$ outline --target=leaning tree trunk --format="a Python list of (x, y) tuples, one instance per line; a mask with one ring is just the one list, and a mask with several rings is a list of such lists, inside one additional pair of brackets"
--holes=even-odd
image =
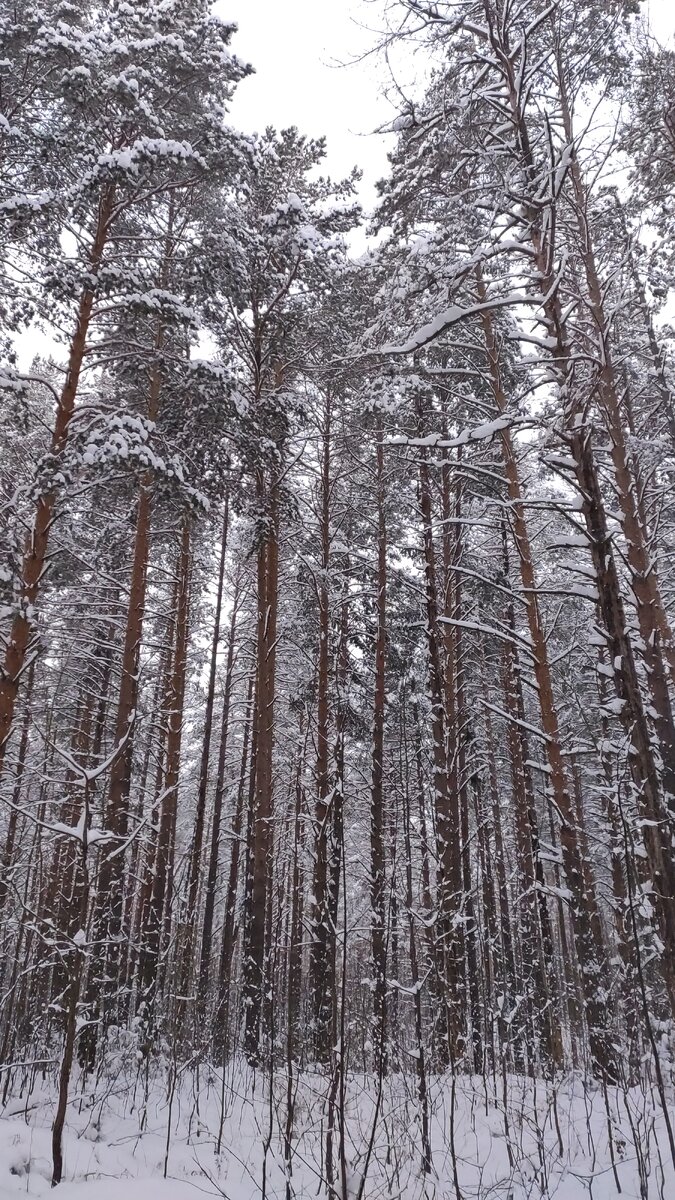
[[(576, 946), (585, 985), (585, 1006), (593, 1056), (599, 1068), (612, 1077), (615, 1071), (612, 1041), (606, 1028), (606, 1009), (598, 985), (604, 947), (601, 921), (595, 888), (588, 894), (586, 888), (569, 781), (565, 765), (548, 655), (546, 636), (537, 601), (537, 587), (513, 440), (509, 428), (500, 432), (516, 544), (533, 653), (534, 669), (548, 765), (551, 796), (560, 820), (560, 838), (565, 876), (572, 896), (572, 912)], [(502, 381), (498, 347), (491, 315), (484, 309), (481, 318), (493, 394), (500, 414), (508, 409)], [(482, 302), (486, 297), (485, 284), (478, 274), (478, 295)]]
[[(42, 490), (38, 496), (32, 530), (27, 538), (20, 578), (20, 598), (18, 610), (14, 616), (6, 645), (5, 658), (0, 674), (0, 777), (2, 773), (7, 743), (11, 730), (18, 693), (34, 634), (33, 612), (46, 571), (50, 535), (56, 513), (56, 493), (52, 490)], [(68, 442), (94, 305), (95, 292), (86, 284), (80, 296), (75, 329), (70, 346), (65, 382), (58, 401), (50, 448), (51, 459), (57, 460), (62, 456)], [(115, 187), (111, 183), (102, 191), (89, 259), (89, 267), (92, 277), (97, 275), (108, 242), (110, 221), (113, 213)]]
[[(548, 243), (552, 229), (543, 227), (542, 210), (537, 195), (538, 177), (514, 61), (501, 39), (497, 21), (490, 21), (490, 39), (500, 56), (517, 149), (523, 165), (524, 177), (533, 197), (522, 204), (528, 227), (554, 371), (562, 406), (563, 434), (572, 456), (592, 558), (614, 676), (622, 724), (636, 752), (630, 756), (632, 772), (648, 824), (645, 833), (645, 845), (657, 887), (660, 931), (666, 950), (662, 966), (672, 1002), (675, 995), (675, 864), (667, 848), (672, 838), (672, 818), (664, 802), (649, 733), (649, 729), (624, 612), (622, 594), (592, 444), (591, 431), (584, 419), (583, 407), (574, 392), (574, 357), (555, 277), (552, 248)], [(574, 899), (575, 922), (584, 945), (579, 955), (590, 1027), (592, 1054), (601, 1072), (612, 1075), (614, 1052), (610, 1049), (602, 1009), (604, 1002), (598, 982), (601, 966), (592, 950), (595, 913), (586, 914), (577, 847), (573, 843), (573, 823), (568, 786), (566, 785), (561, 834), (564, 867)]]

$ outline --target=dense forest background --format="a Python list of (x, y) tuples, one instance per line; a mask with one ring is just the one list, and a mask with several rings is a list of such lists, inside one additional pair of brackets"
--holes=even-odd
[[(205, 0), (0, 0), (0, 315), (3, 358), (0, 452), (0, 1092), (4, 1106), (46, 1095), (54, 1183), (64, 1176), (64, 1130), (73, 1106), (156, 1094), (168, 1097), (166, 1176), (174, 1099), (189, 1078), (194, 1112), (203, 1082), (220, 1093), (219, 1155), (229, 1096), (270, 1097), (255, 1194), (300, 1196), (308, 1109), (319, 1113), (313, 1191), (333, 1197), (422, 1194), (447, 1171), (439, 1196), (523, 1196), (523, 1122), (512, 1089), (529, 1098), (536, 1194), (550, 1194), (549, 1134), (564, 1153), (556, 1099), (573, 1080), (604, 1140), (603, 1196), (618, 1195), (625, 1147), (643, 1200), (675, 1169), (672, 1101), (675, 987), (675, 407), (671, 284), (675, 246), (675, 53), (651, 39), (636, 0), (381, 0), (379, 53), (401, 48), (423, 62), (424, 88), (400, 103), (394, 151), (375, 214), (360, 213), (357, 174), (336, 182), (321, 172), (325, 146), (292, 128), (245, 136), (228, 124), (228, 101), (250, 68), (237, 59), (235, 29), (212, 16)], [(465, 1184), (452, 1123), (467, 1081), (497, 1114), (511, 1193)], [(349, 250), (354, 229), (366, 220), (375, 243), (362, 257)], [(15, 352), (29, 329), (42, 349), (26, 370)], [(406, 1152), (387, 1121), (405, 1104)], [(407, 1153), (409, 1183), (391, 1182)]]

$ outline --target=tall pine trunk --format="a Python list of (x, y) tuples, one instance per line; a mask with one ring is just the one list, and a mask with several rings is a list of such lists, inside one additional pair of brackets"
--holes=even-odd
[(266, 1034), (263, 1021), (266, 989), (269, 979), (269, 948), (267, 944), (268, 908), (271, 903), (273, 792), (273, 764), (279, 562), (278, 558), (279, 506), (278, 484), (272, 481), (267, 498), (261, 472), (258, 477), (258, 495), (261, 505), (267, 500), (266, 523), (258, 551), (257, 675), (255, 701), (256, 766), (254, 788), (250, 871), (251, 875), (250, 902), (244, 970), (245, 1053), (252, 1064), (259, 1063)]
[[(188, 992), (193, 965), (195, 946), (195, 932), (198, 916), (198, 899), (207, 804), (208, 774), (209, 769), (221, 620), (229, 521), (229, 494), (226, 490), (223, 518), (216, 592), (216, 601), (210, 655), (209, 674), (205, 707), (203, 732), (193, 834), (188, 863), (188, 873), (185, 909), (183, 920), (183, 942), (181, 948), (182, 958), (180, 966), (181, 979), (180, 988), (182, 992)], [(198, 1022), (203, 989), (198, 985), (200, 1000), (197, 1011)]]
[(375, 1060), (378, 1071), (384, 1068), (386, 1057), (387, 986), (386, 975), (385, 829), (384, 767), (387, 628), (387, 529), (386, 522), (383, 435), (382, 421), (378, 418), (375, 428), (376, 473), (375, 478), (377, 562), (375, 580), (375, 598), (376, 620), (370, 800), (370, 913), (372, 969), (373, 1027)]
[[(0, 777), (2, 774), (7, 743), (10, 735), (19, 688), (33, 638), (34, 624), (33, 612), (48, 564), (49, 539), (56, 514), (56, 495), (54, 491), (42, 490), (38, 496), (32, 529), (27, 538), (21, 570), (19, 607), (13, 618), (6, 646), (4, 663), (0, 675)], [(75, 329), (70, 345), (65, 382), (58, 401), (49, 454), (57, 461), (63, 454), (67, 445), (86, 351), (88, 334), (94, 306), (95, 292), (85, 284), (79, 301)], [(113, 212), (115, 189), (111, 183), (104, 189), (100, 200), (89, 260), (91, 275), (97, 275), (108, 241), (110, 221)]]
[(328, 574), (330, 562), (330, 495), (332, 398), (328, 389), (325, 401), (319, 503), (319, 521), (321, 545), (321, 559), (317, 590), (319, 609), (319, 631), (317, 689), (317, 730), (316, 783), (313, 894), (309, 972), (316, 1058), (320, 1062), (327, 1062), (330, 1056), (332, 1012), (332, 996), (336, 981), (331, 976), (331, 942), (334, 938), (334, 931), (331, 927), (329, 865), (334, 795), (331, 795), (329, 766), (329, 677), (330, 627)]

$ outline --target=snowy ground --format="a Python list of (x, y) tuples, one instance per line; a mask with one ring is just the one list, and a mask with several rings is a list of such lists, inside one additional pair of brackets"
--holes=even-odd
[[(484, 1084), (482, 1079), (457, 1078), (454, 1108), (450, 1079), (432, 1081), (432, 1140), (434, 1175), (424, 1182), (420, 1173), (420, 1138), (414, 1079), (398, 1075), (386, 1083), (363, 1197), (411, 1200), (454, 1198), (453, 1140), (462, 1200), (527, 1200), (545, 1196), (561, 1200), (608, 1200), (620, 1195), (626, 1200), (674, 1200), (675, 1177), (657, 1096), (648, 1089), (609, 1095), (609, 1119), (602, 1091), (588, 1092), (579, 1080), (562, 1082), (556, 1090), (511, 1077), (506, 1084), (506, 1121), (501, 1080)], [(167, 1075), (147, 1083), (142, 1073), (89, 1081), (84, 1089), (74, 1084), (65, 1141), (65, 1180), (55, 1193), (59, 1200), (200, 1200), (205, 1196), (221, 1196), (231, 1200), (253, 1200), (263, 1194), (263, 1175), (268, 1200), (286, 1197), (282, 1131), (286, 1112), (286, 1080), (280, 1072), (271, 1095), (263, 1080), (238, 1062), (229, 1067), (224, 1083), (219, 1072), (204, 1069), (181, 1076), (169, 1101)], [(0, 1200), (50, 1194), (53, 1090), (40, 1081), (8, 1100), (0, 1120)], [(321, 1187), (327, 1085), (323, 1076), (306, 1072), (296, 1093), (291, 1197), (326, 1196)], [(358, 1196), (375, 1110), (375, 1082), (360, 1076), (349, 1078), (347, 1113), (350, 1196)]]

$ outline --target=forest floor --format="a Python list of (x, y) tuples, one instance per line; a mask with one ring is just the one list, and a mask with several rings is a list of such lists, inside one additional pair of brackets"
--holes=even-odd
[[(569, 1078), (555, 1088), (516, 1077), (485, 1081), (480, 1077), (435, 1078), (430, 1081), (433, 1175), (421, 1176), (421, 1137), (414, 1077), (399, 1073), (386, 1080), (378, 1107), (376, 1079), (350, 1075), (345, 1104), (349, 1196), (363, 1200), (454, 1199), (458, 1180), (462, 1200), (532, 1200), (536, 1197), (601, 1200), (674, 1200), (675, 1176), (659, 1099), (649, 1088), (607, 1093)], [(286, 1195), (284, 1143), (287, 1103), (286, 1079), (280, 1071), (271, 1090), (262, 1076), (235, 1060), (225, 1074), (204, 1067), (182, 1071), (176, 1080), (169, 1069), (149, 1082), (144, 1071), (117, 1070), (105, 1078), (74, 1081), (64, 1144), (65, 1178), (55, 1193), (59, 1200), (196, 1200), (209, 1195), (233, 1200), (282, 1200)], [(55, 1100), (53, 1087), (40, 1080), (7, 1100), (0, 1118), (0, 1200), (51, 1193), (51, 1124)], [(326, 1196), (324, 1157), (328, 1084), (322, 1073), (304, 1072), (295, 1090), (290, 1197)], [(373, 1128), (375, 1132), (370, 1160), (366, 1158)]]

